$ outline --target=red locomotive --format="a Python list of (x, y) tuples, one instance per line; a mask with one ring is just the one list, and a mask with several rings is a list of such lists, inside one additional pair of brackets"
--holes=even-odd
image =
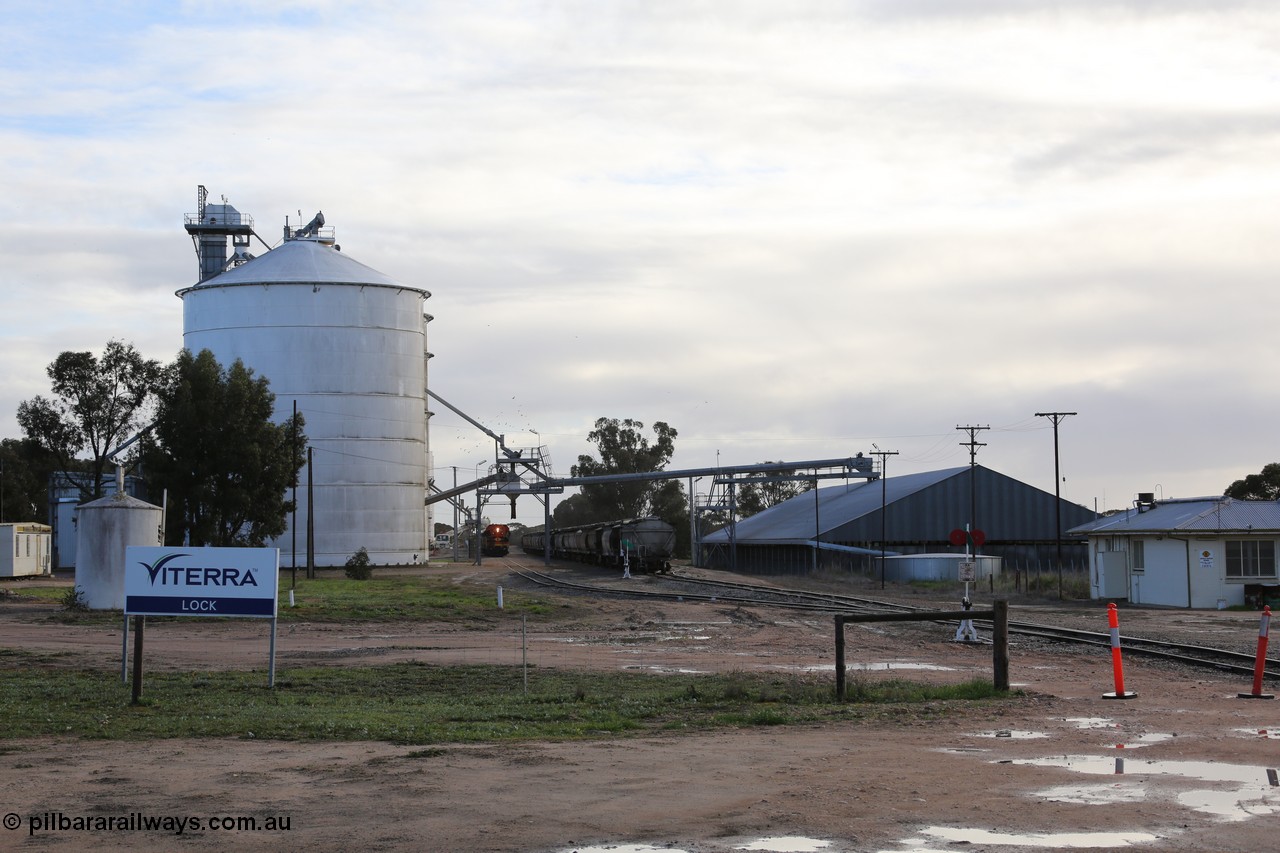
[(484, 529), (481, 539), (481, 554), (485, 556), (506, 556), (509, 552), (509, 537), (510, 533), (508, 525), (502, 524), (490, 524)]

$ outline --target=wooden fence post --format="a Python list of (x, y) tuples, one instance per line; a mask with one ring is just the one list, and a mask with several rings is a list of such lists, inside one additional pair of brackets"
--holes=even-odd
[(837, 614), (834, 618), (835, 628), (835, 664), (836, 686), (836, 700), (843, 702), (845, 698), (845, 667), (844, 618)]
[(1009, 685), (1008, 603), (1006, 599), (1000, 599), (993, 602), (993, 650), (994, 688), (999, 691), (1008, 691)]

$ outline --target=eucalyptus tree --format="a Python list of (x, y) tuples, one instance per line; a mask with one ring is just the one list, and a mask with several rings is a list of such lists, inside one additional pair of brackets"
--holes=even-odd
[[(671, 460), (678, 432), (663, 421), (654, 422), (652, 429), (656, 438), (652, 445), (642, 433), (644, 423), (631, 419), (621, 420), (603, 417), (596, 420), (594, 429), (588, 435), (588, 439), (598, 448), (599, 460), (589, 455), (580, 455), (570, 471), (574, 477), (594, 477), (661, 472)], [(594, 520), (602, 521), (639, 517), (652, 514), (656, 504), (664, 499), (664, 481), (628, 479), (580, 486), (581, 493), (590, 505)]]
[[(742, 518), (748, 517), (805, 492), (813, 488), (813, 480), (797, 479), (783, 479), (797, 475), (793, 468), (770, 473), (767, 482), (747, 483), (742, 486), (736, 500), (738, 515)], [(771, 459), (762, 464), (773, 464)]]
[(88, 351), (63, 351), (45, 370), (51, 382), (52, 397), (37, 396), (18, 405), (17, 420), (25, 437), (37, 444), (52, 460), (51, 468), (62, 482), (77, 487), (82, 501), (98, 499), (104, 495), (104, 475), (113, 462), (107, 455), (128, 441), (146, 425), (162, 371), (159, 361), (145, 359), (132, 345), (113, 340), (108, 343), (100, 356)]
[(1259, 473), (1249, 475), (1230, 484), (1224, 491), (1224, 496), (1246, 500), (1275, 500), (1280, 499), (1280, 463), (1272, 463), (1265, 464)]
[(295, 506), (286, 496), (305, 460), (304, 418), (299, 414), (278, 423), (273, 420), (274, 400), (267, 377), (258, 377), (238, 359), (225, 370), (208, 349), (194, 355), (184, 349), (168, 369), (160, 395), (155, 427), (147, 441), (143, 462), (152, 495), (167, 489), (169, 506), (165, 536), (170, 543), (215, 546), (260, 546), (285, 532), (288, 514)]

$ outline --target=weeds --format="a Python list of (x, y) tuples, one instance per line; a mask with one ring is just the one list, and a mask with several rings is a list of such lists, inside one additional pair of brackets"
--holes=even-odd
[(262, 672), (149, 673), (142, 704), (130, 705), (130, 687), (106, 671), (51, 669), (43, 658), (18, 656), (0, 665), (0, 705), (6, 712), (5, 738), (63, 735), (112, 739), (200, 737), (249, 737), (294, 740), (371, 740), (420, 745), (541, 739), (561, 739), (673, 729), (786, 725), (838, 720), (895, 719), (911, 708), (916, 715), (960, 713), (971, 700), (1017, 701), (1017, 695), (994, 695), (989, 685), (939, 687), (903, 682), (866, 683), (859, 687), (859, 702), (836, 703), (831, 683), (818, 678), (782, 678), (750, 674), (680, 676), (535, 670), (526, 695), (520, 667), (482, 666), (439, 666), (411, 663), (374, 667), (293, 669), (270, 690)]
[(77, 586), (66, 588), (61, 596), (60, 602), (64, 610), (77, 613), (82, 612), (88, 612), (89, 608), (86, 600), (85, 600), (83, 587)]
[(364, 581), (372, 578), (372, 568), (366, 548), (362, 546), (350, 557), (345, 561), (345, 576), (351, 579)]

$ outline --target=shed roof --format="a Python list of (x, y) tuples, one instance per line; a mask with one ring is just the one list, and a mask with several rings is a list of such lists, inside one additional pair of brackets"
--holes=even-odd
[[(752, 544), (792, 544), (798, 541), (811, 542), (816, 536), (846, 524), (851, 520), (880, 510), (883, 502), (890, 504), (968, 471), (966, 466), (870, 481), (861, 481), (818, 489), (816, 499), (812, 489), (738, 522), (735, 527), (735, 539), (750, 540)], [(703, 538), (706, 543), (728, 542), (728, 529), (722, 529)], [(817, 521), (815, 525), (815, 499), (817, 503)]]
[(1162, 501), (1143, 511), (1129, 510), (1072, 528), (1069, 533), (1081, 535), (1099, 535), (1186, 532), (1242, 532), (1247, 533), (1280, 532), (1280, 502), (1239, 500), (1223, 496), (1213, 496)]
[[(1095, 512), (978, 464), (886, 478), (880, 481), (862, 481), (806, 492), (735, 524), (735, 540), (742, 545), (779, 545), (803, 542), (866, 543), (879, 541), (908, 544), (946, 543), (955, 531), (975, 521), (989, 543), (1022, 544), (1054, 541), (1061, 529), (1095, 518)], [(712, 545), (728, 541), (728, 529), (723, 529), (703, 539)]]

